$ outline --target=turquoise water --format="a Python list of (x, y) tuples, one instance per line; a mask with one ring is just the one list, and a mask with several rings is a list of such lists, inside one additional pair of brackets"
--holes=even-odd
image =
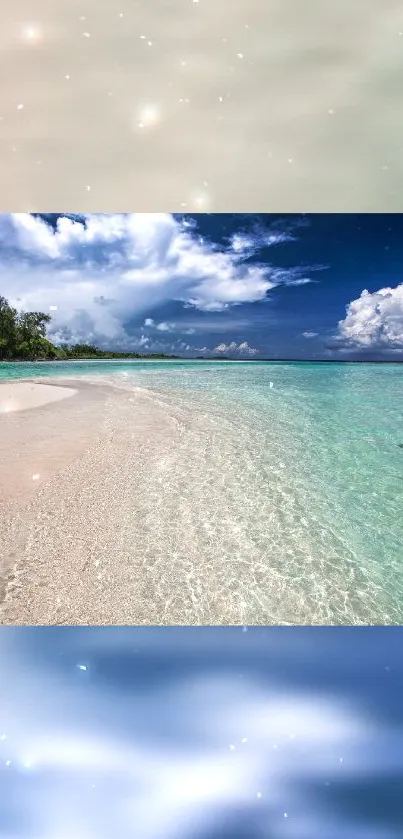
[[(59, 376), (111, 382), (125, 389), (135, 386), (145, 388), (182, 419), (184, 431), (174, 466), (167, 464), (162, 481), (165, 493), (179, 494), (186, 506), (186, 527), (191, 529), (194, 556), (215, 574), (215, 563), (221, 563), (228, 598), (238, 599), (239, 612), (246, 622), (283, 623), (403, 623), (403, 450), (402, 399), (403, 365), (230, 362), (141, 362), (79, 362), (0, 365), (0, 379)], [(166, 527), (162, 518), (155, 529)]]

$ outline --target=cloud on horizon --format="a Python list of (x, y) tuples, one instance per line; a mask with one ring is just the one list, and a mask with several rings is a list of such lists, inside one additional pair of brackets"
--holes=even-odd
[[(0, 268), (3, 274), (2, 293), (18, 308), (52, 311), (51, 338), (57, 343), (85, 341), (122, 349), (145, 345), (144, 328), (151, 327), (162, 333), (174, 333), (176, 324), (164, 321), (155, 324), (152, 317), (144, 317), (172, 301), (203, 313), (220, 313), (241, 305), (265, 300), (268, 292), (280, 285), (296, 285), (311, 281), (307, 274), (324, 266), (282, 268), (258, 261), (256, 254), (263, 245), (267, 248), (297, 238), (288, 222), (284, 220), (284, 229), (263, 232), (259, 229), (247, 235), (240, 232), (225, 244), (217, 244), (199, 236), (196, 223), (166, 214), (93, 214), (82, 217), (60, 216), (55, 227), (39, 216), (18, 213), (0, 215)], [(143, 324), (136, 332), (128, 330), (128, 321), (143, 317)], [(193, 334), (194, 326), (183, 330), (178, 326), (176, 334)], [(240, 344), (250, 354), (247, 342), (240, 340)], [(150, 350), (157, 344), (148, 339)]]
[(386, 287), (372, 293), (365, 289), (361, 293), (360, 297), (350, 302), (346, 308), (346, 317), (339, 321), (333, 345), (342, 349), (403, 351), (403, 283), (394, 288)]
[(235, 341), (233, 341), (227, 344), (223, 343), (214, 348), (214, 353), (225, 354), (236, 354), (253, 356), (259, 353), (259, 350), (255, 348), (249, 346), (248, 342), (243, 342), (237, 345)]

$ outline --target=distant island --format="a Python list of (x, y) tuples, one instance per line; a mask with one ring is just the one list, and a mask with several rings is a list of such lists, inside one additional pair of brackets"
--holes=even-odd
[(9, 303), (4, 297), (0, 296), (0, 361), (29, 361), (95, 359), (140, 359), (144, 358), (157, 359), (178, 359), (180, 356), (155, 353), (144, 355), (134, 352), (126, 352), (103, 350), (91, 344), (62, 344), (56, 347), (46, 336), (47, 326), (51, 320), (51, 316), (42, 312), (19, 312), (11, 307)]

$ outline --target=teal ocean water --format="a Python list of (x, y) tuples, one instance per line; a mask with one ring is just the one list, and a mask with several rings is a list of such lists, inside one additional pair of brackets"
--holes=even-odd
[(205, 570), (205, 580), (221, 586), (224, 599), (238, 604), (238, 615), (248, 623), (403, 623), (403, 365), (236, 362), (95, 362), (0, 364), (0, 380), (65, 376), (112, 383), (122, 389), (144, 388), (176, 418), (181, 427), (179, 450), (162, 468), (158, 491), (178, 500), (178, 515), (156, 510), (155, 539), (160, 539), (169, 563), (169, 544), (180, 544), (171, 527), (185, 529), (192, 560)]

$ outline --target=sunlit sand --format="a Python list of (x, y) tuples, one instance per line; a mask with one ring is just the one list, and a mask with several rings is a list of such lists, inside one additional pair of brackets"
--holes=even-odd
[(70, 388), (51, 385), (27, 382), (7, 382), (0, 384), (0, 413), (6, 413), (20, 411), (35, 408), (67, 398), (76, 394), (77, 390)]

